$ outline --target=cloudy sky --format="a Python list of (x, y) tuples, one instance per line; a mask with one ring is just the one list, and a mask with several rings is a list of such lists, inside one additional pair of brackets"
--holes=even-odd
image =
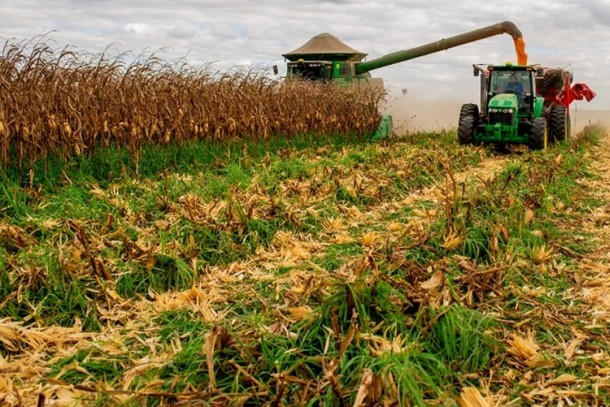
[[(514, 22), (523, 33), (530, 62), (552, 67), (566, 67), (574, 72), (575, 81), (587, 83), (599, 96), (590, 103), (579, 102), (576, 109), (610, 110), (610, 0), (571, 1), (567, 0), (450, 1), (446, 0), (410, 1), (343, 0), (334, 2), (306, 0), (295, 2), (267, 0), (149, 1), (84, 0), (0, 0), (0, 40), (24, 40), (45, 33), (59, 49), (67, 45), (96, 54), (107, 48), (110, 55), (131, 51), (136, 54), (155, 52), (167, 61), (186, 56), (192, 61), (213, 62), (220, 70), (233, 65), (250, 64), (263, 68), (278, 64), (281, 70), (285, 65), (281, 55), (298, 47), (315, 35), (325, 32), (333, 33), (353, 48), (369, 53), (369, 59), (395, 51), (409, 48), (506, 20)], [(502, 35), (373, 71), (374, 76), (382, 76), (392, 95), (401, 95), (401, 89), (408, 89), (407, 98), (443, 98), (462, 103), (478, 101), (478, 80), (472, 76), (472, 63), (503, 63), (516, 60), (511, 36)]]

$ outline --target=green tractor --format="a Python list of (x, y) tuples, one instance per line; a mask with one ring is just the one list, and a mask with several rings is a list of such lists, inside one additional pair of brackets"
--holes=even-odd
[(583, 83), (571, 86), (572, 78), (570, 73), (561, 69), (550, 69), (537, 66), (516, 66), (509, 64), (485, 66), (474, 65), (474, 76), (481, 76), (481, 109), (474, 103), (464, 104), (461, 108), (458, 126), (458, 140), (460, 144), (494, 144), (502, 146), (512, 144), (524, 144), (533, 150), (545, 149), (551, 143), (569, 140), (571, 131), (569, 105), (573, 99), (582, 99), (584, 89), (591, 93), (583, 95), (589, 100), (595, 95)]

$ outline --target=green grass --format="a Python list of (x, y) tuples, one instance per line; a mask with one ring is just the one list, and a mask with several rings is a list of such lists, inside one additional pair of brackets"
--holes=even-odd
[(500, 353), (501, 345), (490, 333), (497, 325), (492, 318), (484, 316), (480, 312), (459, 306), (454, 305), (449, 308), (432, 312), (431, 316), (435, 321), (433, 326), (423, 339), (424, 346), (429, 353), (433, 354), (445, 363), (449, 371), (459, 374), (464, 374), (484, 372), (495, 355)]
[[(68, 383), (118, 388), (138, 358), (163, 356), (163, 361), (142, 370), (128, 388), (136, 393), (149, 389), (165, 393), (193, 392), (204, 403), (352, 405), (364, 376), (369, 375), (380, 391), (370, 403), (392, 400), (401, 405), (454, 404), (463, 386), (483, 387), (486, 379), (512, 367), (526, 374), (505, 352), (507, 334), (531, 329), (550, 357), (561, 358), (561, 346), (579, 325), (559, 324), (547, 315), (567, 314), (574, 305), (564, 298), (573, 285), (571, 274), (557, 272), (557, 264), (573, 265), (595, 247), (586, 239), (576, 240), (567, 225), (600, 203), (582, 191), (576, 180), (591, 177), (588, 154), (595, 138), (538, 152), (502, 158), (490, 148), (458, 146), (453, 133), (420, 134), (378, 143), (332, 138), (324, 142), (308, 136), (295, 140), (273, 139), (267, 143), (203, 144), (145, 148), (136, 164), (125, 151), (109, 150), (63, 162), (52, 158), (33, 167), (31, 186), (29, 174), (10, 167), (1, 175), (0, 210), (6, 221), (0, 232), (0, 316), (43, 326), (73, 326), (78, 317), (86, 330), (105, 332), (132, 321), (138, 332), (119, 331), (126, 354), (106, 350), (101, 336), (71, 355), (52, 360), (47, 378), (57, 376)], [(184, 296), (182, 305), (133, 321), (105, 317), (109, 311), (121, 315), (121, 304), (146, 302), (149, 311), (161, 294), (178, 292), (197, 288), (198, 296)], [(496, 177), (483, 183), (471, 178), (453, 189), (446, 176), (468, 171), (485, 159), (504, 159)], [(177, 396), (134, 395), (126, 405), (158, 405), (180, 401)], [(531, 387), (505, 382), (506, 389), (494, 383), (493, 390), (515, 397)], [(333, 219), (354, 242), (340, 243), (329, 225)], [(580, 362), (566, 371), (585, 377), (591, 363)], [(539, 247), (557, 248), (548, 259), (535, 258)], [(99, 393), (96, 403), (116, 403), (111, 394)], [(212, 338), (216, 341), (210, 360), (205, 347)], [(523, 291), (527, 288), (546, 287), (539, 295)], [(454, 246), (447, 243), (453, 233), (461, 238)], [(410, 226), (392, 230), (391, 222)], [(366, 244), (367, 233), (378, 237)], [(122, 299), (110, 301), (114, 292)]]

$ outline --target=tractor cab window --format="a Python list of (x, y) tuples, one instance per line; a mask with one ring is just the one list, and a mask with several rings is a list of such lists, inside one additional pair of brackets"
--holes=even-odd
[(531, 86), (531, 73), (525, 70), (521, 71), (509, 71), (495, 70), (491, 72), (490, 79), (490, 84), (489, 88), (491, 97), (500, 94), (515, 94), (518, 99), (520, 108), (525, 108), (529, 106), (528, 102), (531, 98), (532, 93)]
[(315, 81), (330, 81), (332, 77), (332, 64), (323, 62), (307, 62), (299, 61), (289, 63), (288, 67), (290, 76), (303, 78), (304, 79)]

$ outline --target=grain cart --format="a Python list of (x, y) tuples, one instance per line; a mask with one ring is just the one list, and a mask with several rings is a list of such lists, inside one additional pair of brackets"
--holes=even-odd
[(596, 94), (585, 85), (580, 83), (572, 85), (572, 75), (567, 70), (544, 68), (537, 65), (515, 66), (507, 64), (483, 66), (474, 64), (474, 75), (480, 77), (481, 93), (480, 110), (477, 105), (472, 103), (464, 104), (461, 108), (458, 125), (458, 140), (460, 144), (483, 144), (491, 143), (500, 145), (513, 144), (526, 144), (532, 149), (544, 149), (550, 143), (568, 140), (570, 136), (570, 126), (569, 106), (572, 101), (586, 98), (589, 102)]
[[(513, 38), (519, 59), (522, 63), (526, 64), (527, 56), (524, 51), (524, 44), (521, 31), (511, 22), (506, 21), (478, 29), (413, 48), (399, 51), (368, 61), (362, 61), (367, 54), (350, 47), (333, 35), (326, 33), (314, 37), (300, 47), (283, 55), (288, 60), (287, 67), (287, 77), (299, 77), (315, 81), (334, 82), (346, 86), (350, 86), (383, 89), (383, 80), (379, 78), (372, 78), (370, 71), (405, 61), (473, 42), (500, 34), (510, 34)], [(378, 136), (383, 137), (391, 131), (391, 120), (390, 116), (383, 116), (378, 132)]]

